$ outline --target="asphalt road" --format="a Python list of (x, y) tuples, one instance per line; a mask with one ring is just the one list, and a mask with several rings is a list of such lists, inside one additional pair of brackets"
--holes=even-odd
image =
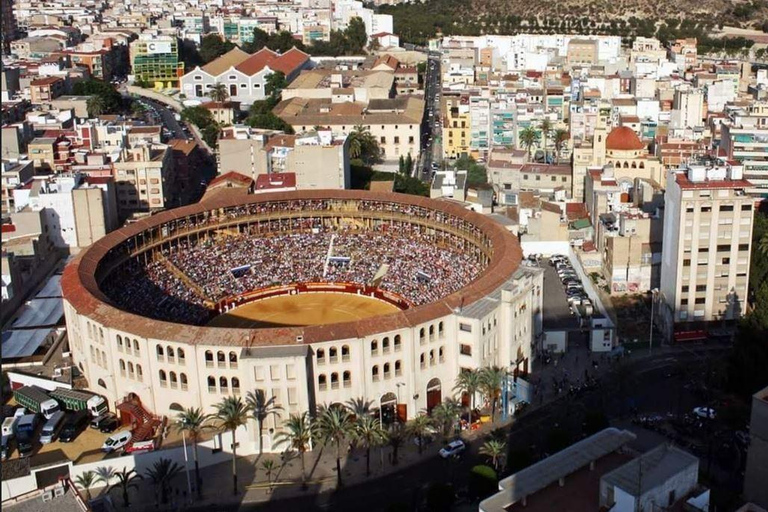
[[(579, 396), (566, 396), (546, 407), (530, 411), (515, 422), (508, 431), (508, 445), (512, 450), (529, 449), (537, 459), (545, 455), (548, 435), (555, 425), (565, 430), (573, 443), (582, 437), (584, 413), (588, 411), (601, 411), (613, 422), (628, 418), (632, 406), (637, 407), (639, 413), (687, 411), (701, 403), (693, 396), (683, 390), (684, 376), (668, 376), (671, 368), (681, 363), (692, 365), (700, 364), (704, 353), (700, 347), (674, 354), (658, 354), (652, 358), (631, 362), (631, 375), (617, 371), (606, 377), (596, 389)], [(466, 487), (469, 468), (486, 461), (477, 452), (483, 441), (476, 440), (470, 444), (466, 453), (458, 460), (444, 460), (438, 457), (425, 457), (423, 461), (390, 476), (334, 492), (317, 495), (309, 491), (307, 496), (260, 503), (217, 507), (220, 511), (236, 510), (257, 511), (312, 510), (357, 511), (363, 507), (368, 512), (383, 511), (393, 504), (403, 504), (413, 511), (421, 500), (426, 485), (432, 482), (453, 482), (457, 490)]]
[(181, 139), (186, 140), (191, 138), (184, 131), (180, 122), (176, 120), (174, 111), (158, 102), (147, 98), (138, 98), (135, 100), (147, 106), (152, 107), (159, 117), (164, 127), (168, 129), (171, 133), (171, 138)]
[[(440, 97), (441, 81), (440, 60), (439, 55), (430, 53), (427, 62), (427, 68), (425, 80), (425, 108), (422, 132), (421, 164), (415, 171), (417, 177), (424, 181), (431, 181), (431, 165), (433, 161), (439, 162), (440, 149), (437, 145), (441, 131), (439, 125), (436, 121), (440, 115)], [(432, 111), (432, 116), (428, 115)]]

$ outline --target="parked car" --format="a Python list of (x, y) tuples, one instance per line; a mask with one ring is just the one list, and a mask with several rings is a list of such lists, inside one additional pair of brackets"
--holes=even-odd
[(120, 425), (118, 418), (113, 415), (102, 422), (99, 427), (99, 431), (103, 433), (111, 433), (115, 431)]
[(454, 440), (447, 445), (439, 451), (439, 454), (443, 459), (458, 455), (465, 451), (466, 447), (465, 443), (461, 440)]
[(59, 442), (72, 442), (87, 426), (91, 417), (88, 410), (80, 410), (69, 415), (65, 422), (64, 426), (61, 431), (59, 437)]
[(693, 414), (701, 418), (708, 419), (715, 419), (716, 413), (714, 409), (707, 407), (697, 407), (693, 409)]
[(126, 452), (134, 454), (139, 453), (147, 453), (152, 451), (156, 448), (153, 440), (147, 440), (149, 441), (134, 442), (130, 447), (126, 449)]
[(112, 452), (123, 448), (130, 442), (132, 435), (129, 430), (124, 430), (117, 433), (113, 434), (107, 438), (102, 446), (102, 451), (108, 452)]

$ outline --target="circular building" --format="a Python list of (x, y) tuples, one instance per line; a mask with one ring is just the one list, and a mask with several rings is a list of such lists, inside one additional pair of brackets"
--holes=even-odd
[[(104, 395), (126, 414), (134, 410), (121, 404), (138, 404), (160, 417), (182, 407), (202, 407), (207, 413), (224, 397), (260, 389), (283, 408), (282, 415), (316, 410), (316, 406), (364, 398), (381, 407), (384, 421), (409, 418), (453, 395), (456, 376), (461, 371), (495, 364), (527, 372), (540, 339), (542, 273), (520, 265), (522, 255), (517, 239), (496, 222), (453, 203), (406, 195), (338, 190), (318, 190), (221, 197), (151, 216), (112, 232), (84, 251), (67, 266), (62, 281), (70, 348), (91, 389)], [(264, 428), (264, 448), (269, 451), (281, 419), (270, 418)], [(243, 438), (244, 454), (259, 447), (254, 428)]]

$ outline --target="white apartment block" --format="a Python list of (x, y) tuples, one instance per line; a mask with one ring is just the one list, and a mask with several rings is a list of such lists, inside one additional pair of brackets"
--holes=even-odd
[(746, 192), (751, 184), (742, 177), (742, 166), (721, 163), (697, 164), (668, 172), (666, 189), (661, 271), (661, 301), (672, 310), (674, 323), (729, 320), (738, 318), (745, 313), (750, 263), (754, 201)]

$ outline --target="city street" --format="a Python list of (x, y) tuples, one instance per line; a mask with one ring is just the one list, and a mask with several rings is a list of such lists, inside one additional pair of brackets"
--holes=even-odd
[[(247, 489), (234, 499), (231, 493), (231, 466), (227, 463), (202, 470), (206, 500), (194, 504), (188, 510), (207, 510), (215, 502), (217, 510), (332, 510), (347, 511), (359, 510), (362, 501), (370, 511), (386, 510), (391, 504), (398, 503), (411, 507), (422, 499), (425, 487), (432, 482), (453, 482), (457, 490), (466, 487), (469, 468), (479, 463), (487, 463), (478, 451), (489, 431), (486, 426), (482, 431), (473, 433), (468, 440), (468, 451), (459, 459), (444, 460), (436, 455), (442, 443), (435, 441), (420, 456), (413, 441), (407, 441), (400, 449), (400, 465), (394, 468), (388, 461), (391, 449), (385, 448), (383, 469), (379, 450), (372, 451), (372, 477), (365, 478), (365, 453), (360, 450), (351, 451), (342, 463), (346, 486), (340, 491), (335, 490), (335, 461), (332, 448), (320, 448), (307, 454), (306, 462), (310, 483), (308, 490), (301, 491), (298, 486), (300, 464), (297, 459), (290, 460), (275, 477), (279, 482), (272, 494), (265, 491), (266, 476), (260, 466), (263, 458), (275, 459), (279, 468), (283, 465), (279, 455), (239, 458), (238, 463), (240, 483)], [(697, 367), (708, 354), (719, 356), (725, 348), (721, 346), (696, 346), (691, 348), (668, 347), (655, 351), (651, 358), (643, 354), (618, 362), (595, 356), (600, 362), (596, 371), (588, 352), (576, 350), (560, 358), (557, 366), (550, 364), (533, 381), (539, 382), (576, 375), (589, 368), (603, 376), (596, 388), (574, 395), (548, 393), (543, 408), (536, 403), (524, 415), (506, 426), (509, 452), (527, 451), (534, 461), (546, 456), (552, 429), (562, 430), (570, 443), (583, 437), (586, 414), (602, 411), (612, 424), (639, 432), (636, 449), (645, 450), (664, 439), (660, 434), (652, 433), (630, 422), (633, 414), (674, 414), (701, 405), (701, 401), (684, 388), (685, 378), (671, 371), (680, 365)], [(163, 510), (155, 505), (150, 485), (144, 482), (144, 492), (132, 499), (144, 510)], [(178, 502), (183, 502), (182, 477), (174, 485), (180, 488)]]
[(441, 130), (439, 122), (441, 114), (440, 107), (441, 73), (439, 53), (429, 52), (428, 56), (424, 87), (425, 91), (425, 108), (422, 132), (421, 164), (414, 170), (415, 176), (424, 181), (430, 182), (434, 163), (439, 167), (441, 160), (441, 151), (440, 140)]

